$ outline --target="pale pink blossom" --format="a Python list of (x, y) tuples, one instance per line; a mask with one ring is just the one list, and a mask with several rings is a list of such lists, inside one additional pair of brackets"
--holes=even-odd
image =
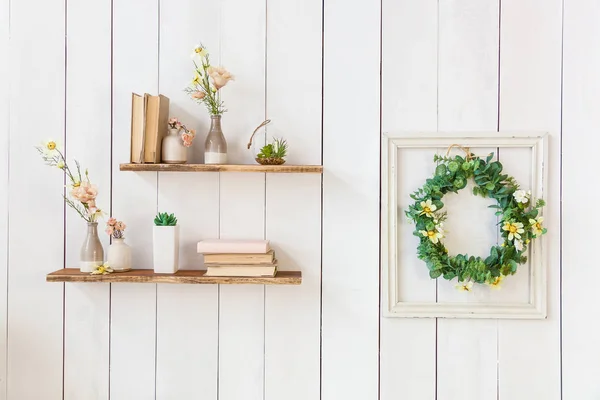
[(97, 195), (97, 190), (96, 186), (88, 182), (82, 182), (77, 186), (72, 188), (71, 192), (71, 196), (82, 203), (89, 203), (90, 201), (94, 201)]
[(230, 80), (234, 80), (234, 76), (230, 73), (223, 67), (212, 67), (212, 66), (207, 69), (207, 72), (211, 78), (214, 86), (218, 90), (226, 85)]
[(195, 135), (195, 133), (192, 129), (190, 132), (185, 132), (187, 133), (182, 134), (183, 145), (186, 147), (191, 147), (192, 145), (193, 139)]
[(116, 230), (122, 231), (126, 229), (126, 224), (121, 221), (117, 221), (119, 222), (116, 222), (115, 227)]
[(114, 230), (115, 229), (111, 226), (108, 226), (105, 231), (109, 236), (113, 234)]
[(107, 225), (112, 226), (114, 226), (117, 222), (116, 218), (112, 217), (107, 221)]
[(202, 91), (194, 91), (196, 92), (192, 93), (191, 97), (197, 99), (201, 100), (207, 95)]

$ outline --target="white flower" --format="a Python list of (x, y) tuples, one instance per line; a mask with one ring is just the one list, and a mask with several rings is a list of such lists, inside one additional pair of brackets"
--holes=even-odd
[(190, 56), (192, 60), (194, 60), (197, 64), (201, 64), (202, 62), (202, 58), (208, 55), (208, 53), (206, 49), (201, 45), (196, 45)]
[(529, 222), (531, 224), (531, 228), (534, 235), (536, 237), (544, 233), (542, 225), (542, 223), (544, 219), (543, 217), (539, 217), (535, 219), (530, 219)]
[(522, 251), (523, 249), (523, 241), (516, 239), (514, 242), (514, 244), (515, 248), (519, 251)]
[(513, 195), (516, 201), (519, 203), (527, 204), (529, 201), (531, 195), (531, 191), (519, 190), (517, 190)]
[(428, 201), (422, 201), (420, 204), (422, 210), (419, 215), (421, 215), (425, 214), (427, 217), (432, 218), (434, 217), (433, 212), (437, 211), (437, 207), (433, 204), (431, 199), (426, 200)]
[(471, 291), (473, 286), (473, 282), (472, 281), (468, 281), (468, 282), (458, 284), (457, 286), (456, 284), (456, 289), (460, 291), (467, 291), (467, 292)]
[(441, 226), (437, 225), (434, 230), (431, 230), (427, 231), (423, 230), (419, 231), (423, 236), (428, 238), (432, 243), (436, 244), (440, 241), (438, 240), (444, 237), (444, 233)]
[(113, 272), (113, 270), (108, 263), (104, 263), (104, 264), (98, 266), (90, 273), (93, 275), (104, 275), (109, 274)]
[(520, 234), (524, 233), (523, 224), (519, 222), (510, 222), (506, 221), (504, 224), (503, 229), (504, 230), (509, 232), (508, 236), (508, 240), (511, 241), (515, 238), (517, 239), (521, 239), (521, 235)]

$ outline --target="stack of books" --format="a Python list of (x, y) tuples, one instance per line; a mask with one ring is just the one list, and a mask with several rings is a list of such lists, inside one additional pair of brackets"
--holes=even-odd
[(205, 276), (244, 277), (274, 277), (277, 272), (277, 263), (274, 250), (270, 248), (269, 241), (265, 240), (233, 240), (215, 239), (213, 240), (206, 240), (198, 242), (197, 251), (204, 255), (204, 262), (207, 269)]
[(160, 163), (161, 159), (161, 151), (162, 139), (166, 136), (168, 128), (169, 98), (163, 95), (153, 96), (146, 93), (142, 96), (132, 92), (131, 140), (131, 148), (130, 161), (133, 163)]

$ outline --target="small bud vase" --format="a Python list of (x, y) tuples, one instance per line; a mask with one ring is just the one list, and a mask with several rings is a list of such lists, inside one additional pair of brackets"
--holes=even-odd
[(180, 128), (170, 128), (167, 136), (163, 138), (162, 143), (162, 147), (161, 158), (163, 163), (176, 164), (182, 164), (187, 162), (187, 148), (183, 145), (183, 141), (180, 134)]
[(116, 272), (124, 272), (132, 269), (131, 247), (124, 242), (124, 238), (113, 238), (112, 243), (108, 250), (107, 262), (110, 267)]
[(227, 164), (227, 144), (221, 128), (221, 115), (211, 115), (211, 126), (205, 142), (205, 164)]
[(82, 246), (80, 253), (80, 272), (92, 272), (95, 268), (103, 263), (104, 259), (104, 253), (103, 248), (98, 236), (97, 226), (98, 222), (88, 222), (87, 227), (87, 235)]

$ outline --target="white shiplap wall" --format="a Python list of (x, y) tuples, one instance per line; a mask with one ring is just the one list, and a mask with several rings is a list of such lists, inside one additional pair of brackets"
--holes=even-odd
[[(68, 0), (0, 0), (0, 55), (0, 106), (0, 248), (0, 400), (111, 399), (332, 400), (336, 399), (483, 400), (585, 400), (600, 397), (596, 341), (600, 328), (595, 317), (595, 253), (590, 245), (597, 220), (594, 195), (585, 184), (593, 181), (600, 97), (598, 3), (594, 0), (419, 0), (346, 1), (204, 0)], [(380, 319), (379, 314), (379, 148), (381, 132), (436, 130), (525, 130), (550, 132), (549, 196), (545, 212), (548, 225), (549, 312), (547, 321)], [(139, 267), (151, 265), (151, 220), (157, 209), (176, 212), (182, 225), (182, 266), (201, 268), (193, 243), (209, 237), (265, 237), (273, 241), (283, 268), (302, 269), (305, 279), (300, 287), (274, 287), (45, 284), (45, 272), (75, 263), (85, 226), (60, 201), (61, 174), (42, 165), (32, 146), (50, 137), (59, 139), (70, 157), (81, 159), (100, 188), (100, 205), (128, 223), (128, 239)], [(202, 141), (209, 124), (205, 111), (191, 102), (182, 91), (190, 75), (189, 49), (200, 40), (212, 50), (213, 58), (233, 71), (238, 79), (224, 90), (230, 111), (223, 120), (233, 162), (250, 162), (245, 144), (252, 129), (267, 117), (273, 120), (263, 137), (286, 136), (292, 147), (290, 163), (324, 163), (325, 175), (127, 173), (118, 171), (118, 164), (129, 159), (130, 92), (160, 92), (171, 98), (171, 112), (200, 131), (191, 159), (202, 162)], [(456, 294), (430, 281), (407, 289), (407, 295), (422, 299), (451, 298)], [(498, 157), (508, 165), (517, 165), (524, 154), (502, 150)], [(525, 182), (529, 176), (518, 168), (511, 172)], [(416, 180), (416, 174), (404, 174), (404, 181)], [(424, 158), (411, 152), (415, 164)]]

